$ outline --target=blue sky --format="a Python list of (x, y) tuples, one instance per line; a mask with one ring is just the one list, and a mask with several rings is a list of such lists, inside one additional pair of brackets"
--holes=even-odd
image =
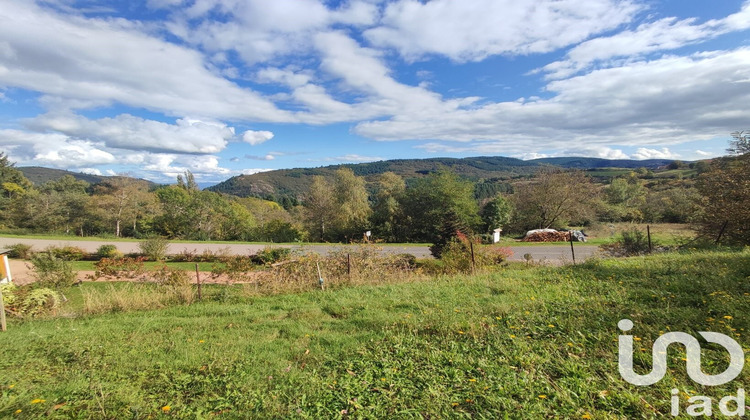
[(140, 1), (0, 0), (0, 149), (20, 165), (38, 165), (101, 174), (125, 173), (165, 183), (188, 169), (204, 184), (262, 170), (402, 158), (492, 155), (519, 157), (576, 156), (643, 159), (656, 158), (691, 160), (723, 155), (730, 132), (750, 128), (750, 1), (638, 0), (543, 0), (522, 2), (510, 0), (358, 0), (342, 1), (294, 0), (150, 0)]

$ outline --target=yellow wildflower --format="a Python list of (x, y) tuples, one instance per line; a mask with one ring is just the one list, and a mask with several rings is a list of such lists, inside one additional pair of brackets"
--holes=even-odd
[(161, 408), (161, 410), (164, 412), (169, 412), (171, 410), (171, 406), (167, 405), (166, 405)]
[(538, 398), (541, 399), (546, 399), (547, 397), (546, 395), (542, 394), (543, 395), (539, 395)]
[(29, 403), (34, 404), (44, 403), (46, 401), (43, 399), (34, 399)]

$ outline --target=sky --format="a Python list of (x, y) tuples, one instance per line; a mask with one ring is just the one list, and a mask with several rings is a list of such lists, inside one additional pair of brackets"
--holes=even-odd
[(0, 150), (19, 166), (43, 166), (96, 174), (126, 174), (160, 182), (172, 182), (178, 174), (189, 169), (203, 185), (264, 170), (408, 158), (487, 156), (494, 155), (526, 159), (561, 156), (644, 159), (655, 158), (694, 160), (724, 155), (732, 132), (750, 127), (750, 1), (660, 0), (346, 0), (134, 0), (128, 1), (0, 0)]

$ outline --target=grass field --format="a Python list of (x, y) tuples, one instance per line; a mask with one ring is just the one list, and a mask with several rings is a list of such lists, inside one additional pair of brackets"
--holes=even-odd
[[(265, 297), (249, 296), (239, 287), (212, 286), (207, 289), (208, 299), (193, 305), (91, 316), (78, 316), (86, 288), (112, 287), (91, 282), (69, 291), (70, 305), (62, 311), (66, 316), (53, 319), (11, 322), (0, 343), (0, 416), (6, 418), (240, 418), (561, 418), (624, 419), (669, 416), (670, 389), (679, 388), (683, 408), (688, 395), (725, 396), (749, 385), (747, 373), (727, 385), (705, 388), (691, 382), (685, 373), (682, 350), (671, 352), (668, 375), (656, 385), (638, 388), (621, 380), (617, 368), (617, 322), (625, 317), (634, 321), (637, 346), (635, 358), (640, 373), (651, 363), (651, 342), (665, 331), (716, 331), (731, 335), (746, 349), (750, 346), (750, 253), (737, 251), (671, 254), (620, 260), (591, 261), (583, 265), (554, 268), (513, 265), (501, 271), (474, 276), (441, 277), (427, 281), (349, 288)], [(706, 372), (723, 372), (727, 357), (720, 347), (705, 346), (703, 365)]]

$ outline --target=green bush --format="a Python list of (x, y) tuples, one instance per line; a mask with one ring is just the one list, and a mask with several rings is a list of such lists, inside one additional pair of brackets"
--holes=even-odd
[(8, 246), (8, 252), (7, 254), (9, 258), (22, 259), (30, 259), (33, 253), (32, 251), (32, 246), (27, 244), (19, 243)]
[(108, 258), (110, 259), (122, 257), (122, 253), (118, 250), (116, 246), (112, 244), (101, 245), (97, 250), (96, 255), (98, 259)]
[(70, 262), (62, 258), (58, 257), (51, 252), (44, 251), (33, 255), (31, 259), (33, 266), (34, 275), (42, 287), (46, 287), (58, 289), (70, 286), (75, 282), (77, 273), (74, 271)]
[[(613, 243), (601, 245), (600, 247), (603, 251), (611, 256), (619, 257), (626, 256), (634, 256), (647, 254), (649, 251), (649, 247), (648, 238), (646, 234), (635, 227), (630, 229), (622, 231), (618, 237)], [(657, 247), (656, 243), (652, 241), (652, 247)]]
[(18, 287), (11, 283), (0, 285), (3, 295), (3, 302), (8, 313), (22, 317), (27, 316), (36, 317), (50, 312), (57, 308), (62, 301), (61, 295), (52, 289), (27, 286)]
[(251, 257), (253, 262), (260, 265), (271, 264), (288, 259), (291, 252), (290, 248), (271, 247), (267, 247)]
[(167, 239), (160, 237), (153, 237), (139, 242), (139, 248), (142, 255), (153, 261), (162, 261), (165, 259), (169, 244)]
[(66, 261), (78, 261), (83, 259), (86, 254), (86, 251), (79, 247), (71, 246), (66, 246), (60, 247), (50, 246), (44, 251), (56, 257)]

